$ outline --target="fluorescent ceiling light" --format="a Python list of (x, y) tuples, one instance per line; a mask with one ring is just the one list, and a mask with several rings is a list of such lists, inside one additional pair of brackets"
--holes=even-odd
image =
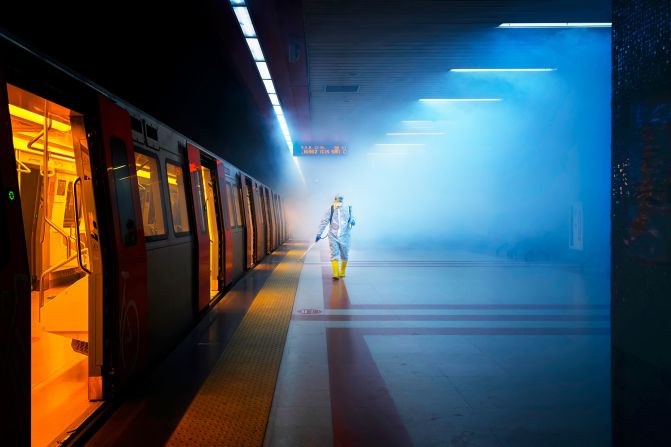
[(608, 22), (591, 22), (575, 23), (563, 22), (561, 23), (503, 23), (498, 26), (498, 28), (569, 28), (574, 27), (587, 28), (591, 27), (602, 28), (607, 28), (612, 26), (612, 24)]
[(244, 37), (255, 37), (256, 35), (247, 7), (241, 6), (239, 7), (233, 7), (233, 9), (237, 18), (243, 33)]
[(281, 126), (287, 127), (287, 123), (285, 117), (282, 115), (278, 115), (280, 116), (277, 116), (278, 121), (279, 121)]
[[(14, 105), (9, 103), (9, 110), (10, 114), (20, 118), (28, 120), (43, 127), (44, 123), (44, 116), (42, 115)], [(49, 117), (47, 123), (51, 122), (51, 128), (59, 131), (66, 132), (70, 131), (71, 127), (70, 125), (53, 119), (54, 118)]]
[(444, 135), (444, 132), (389, 132), (385, 135), (392, 136), (401, 136), (420, 135)]
[[(287, 123), (271, 77), (269, 69), (264, 57), (259, 41), (256, 37), (256, 33), (248, 10), (244, 0), (229, 0), (232, 6), (248, 46), (256, 65), (267, 92), (280, 126), (286, 143), (290, 152), (293, 152), (293, 145)], [(305, 180), (296, 160), (296, 163), (304, 184)]]
[(418, 100), (421, 102), (482, 102), (501, 101), (501, 98), (424, 98)]
[(394, 152), (380, 152), (370, 151), (372, 152), (367, 152), (367, 155), (371, 156), (390, 157), (404, 157), (408, 155), (408, 152), (404, 151)]
[(246, 38), (246, 41), (248, 45), (253, 57), (255, 61), (264, 61), (264, 56), (257, 38)]
[(266, 89), (267, 93), (272, 94), (276, 93), (275, 87), (273, 83), (272, 79), (264, 79), (263, 82)]
[(420, 147), (424, 146), (424, 144), (416, 143), (379, 143), (374, 145), (377, 147)]
[(267, 65), (266, 62), (256, 62), (257, 68), (259, 72), (262, 79), (264, 80), (271, 79), (270, 73)]
[(466, 69), (451, 69), (450, 72), (547, 72), (556, 71), (556, 68), (470, 68)]

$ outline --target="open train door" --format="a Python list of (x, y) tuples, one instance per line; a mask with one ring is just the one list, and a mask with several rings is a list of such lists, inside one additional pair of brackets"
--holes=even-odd
[(233, 276), (233, 257), (232, 234), (232, 229), (231, 225), (233, 225), (232, 218), (227, 216), (232, 216), (232, 210), (228, 208), (234, 206), (228, 198), (231, 197), (228, 190), (227, 175), (230, 175), (230, 169), (220, 160), (216, 160), (216, 168), (218, 179), (219, 197), (221, 197), (223, 233), (224, 239), (224, 267), (222, 270), (223, 275), (222, 288), (226, 287), (232, 282)]
[(254, 265), (256, 261), (256, 219), (254, 213), (253, 184), (251, 179), (242, 173), (241, 177), (242, 189), (242, 195), (245, 231), (246, 237), (246, 258), (245, 265), (246, 269), (251, 269)]
[(23, 220), (17, 178), (15, 157), (13, 148), (6, 86), (1, 66), (0, 69), (0, 338), (0, 356), (3, 360), (2, 374), (0, 378), (0, 394), (3, 400), (2, 409), (0, 413), (0, 435), (4, 445), (26, 445), (30, 442), (31, 354), (30, 315), (31, 311), (30, 276), (24, 236)]
[(107, 169), (110, 212), (112, 219), (109, 230), (112, 241), (112, 253), (114, 257), (114, 264), (111, 283), (113, 288), (114, 309), (113, 328), (106, 328), (106, 338), (111, 340), (116, 349), (113, 372), (115, 385), (121, 388), (134, 376), (146, 368), (148, 343), (147, 334), (147, 309), (148, 305), (147, 284), (147, 261), (141, 210), (137, 183), (131, 132), (131, 123), (129, 113), (104, 97), (99, 98), (100, 120), (104, 154), (103, 159)]
[(195, 232), (198, 244), (196, 257), (197, 261), (196, 266), (197, 270), (194, 276), (196, 280), (197, 311), (200, 312), (207, 308), (210, 302), (210, 241), (207, 218), (207, 207), (204, 194), (204, 186), (200, 150), (191, 144), (187, 143), (187, 154), (189, 166), (189, 179), (191, 184), (192, 196), (195, 213)]
[(264, 215), (264, 205), (261, 197), (260, 184), (253, 180), (251, 190), (253, 197), (253, 211), (255, 219), (256, 241), (256, 256), (255, 261), (259, 262), (267, 255), (266, 238), (266, 229)]

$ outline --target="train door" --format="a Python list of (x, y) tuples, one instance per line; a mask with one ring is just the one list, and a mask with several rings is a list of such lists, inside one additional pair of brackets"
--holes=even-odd
[(272, 192), (266, 189), (266, 195), (268, 202), (268, 211), (270, 223), (271, 233), (271, 251), (274, 251), (277, 247), (277, 224), (275, 216), (274, 203), (273, 196)]
[(284, 207), (284, 202), (282, 198), (280, 198), (279, 201), (279, 209), (281, 217), (282, 225), (282, 242), (286, 242), (289, 237), (288, 225), (285, 206)]
[(187, 152), (193, 201), (195, 214), (195, 231), (198, 243), (196, 259), (199, 261), (195, 264), (196, 269), (195, 276), (196, 280), (197, 300), (196, 306), (198, 311), (202, 311), (209, 305), (210, 299), (210, 240), (208, 228), (207, 209), (204, 192), (204, 188), (200, 150), (191, 144), (187, 144)]
[(266, 220), (266, 225), (268, 229), (267, 238), (267, 242), (268, 252), (271, 253), (275, 249), (274, 242), (274, 220), (272, 216), (272, 202), (267, 188), (263, 188), (263, 193), (265, 198)]
[[(113, 380), (114, 388), (106, 387), (109, 392), (122, 389), (145, 369), (147, 362), (148, 343), (147, 330), (148, 297), (147, 286), (147, 256), (138, 186), (131, 132), (131, 120), (128, 112), (104, 97), (99, 97), (102, 149), (104, 153), (103, 161), (107, 174), (106, 186), (100, 183), (101, 188), (107, 188), (109, 202), (106, 207), (109, 214), (108, 233), (113, 240), (109, 242), (112, 247), (106, 258), (113, 262), (110, 296), (113, 300), (105, 306), (111, 316), (105, 338), (110, 341), (109, 351), (106, 355), (110, 360), (107, 377)], [(102, 352), (102, 345), (96, 342), (96, 351)], [(97, 306), (96, 312), (102, 314), (102, 306)]]
[(30, 273), (31, 335), (31, 437), (34, 445), (48, 444), (85, 414), (90, 413), (98, 404), (90, 401), (102, 400), (102, 349), (102, 318), (102, 261), (92, 185), (92, 173), (82, 115), (30, 92), (8, 84), (7, 91), (17, 182), (24, 230), (23, 235)]
[(246, 239), (246, 250), (247, 254), (246, 261), (246, 269), (252, 268), (256, 261), (256, 216), (254, 212), (254, 205), (253, 184), (251, 179), (243, 175), (242, 182), (242, 196), (245, 219)]
[(216, 173), (218, 188), (218, 195), (221, 207), (220, 226), (221, 231), (220, 234), (223, 238), (221, 250), (221, 289), (225, 288), (232, 282), (233, 274), (233, 256), (232, 231), (235, 226), (235, 221), (232, 207), (233, 205), (230, 199), (230, 192), (231, 187), (227, 180), (227, 174), (230, 174), (230, 168), (226, 167), (222, 161), (216, 159)]
[(271, 232), (269, 215), (268, 210), (268, 202), (265, 187), (262, 186), (258, 188), (261, 198), (263, 221), (264, 221), (263, 225), (264, 241), (265, 241), (264, 248), (264, 254), (268, 254), (271, 252), (270, 243), (270, 239)]
[(266, 255), (265, 236), (265, 223), (263, 213), (263, 206), (259, 190), (260, 188), (258, 183), (253, 182), (252, 192), (253, 198), (252, 208), (256, 221), (256, 256), (255, 261), (258, 262)]
[(278, 223), (278, 246), (284, 242), (284, 221), (281, 210), (282, 207), (280, 195), (276, 195), (276, 199), (275, 204)]
[[(227, 285), (235, 279), (239, 278), (244, 272), (246, 261), (246, 245), (244, 215), (244, 208), (241, 204), (242, 191), (240, 173), (227, 179), (226, 186), (227, 194), (227, 205), (228, 217), (231, 230), (230, 239), (230, 244), (226, 246), (227, 258), (227, 274), (226, 279)], [(230, 275), (228, 268), (230, 260)], [(227, 243), (229, 242), (227, 237)]]
[(282, 244), (283, 240), (283, 224), (280, 211), (280, 202), (279, 195), (275, 194), (275, 199), (274, 203), (275, 207), (275, 212), (278, 232), (277, 230), (277, 245), (278, 247)]
[(31, 299), (30, 275), (27, 250), (23, 227), (22, 199), (19, 193), (18, 175), (14, 149), (12, 145), (12, 132), (8, 107), (7, 92), (1, 70), (0, 71), (0, 296), (2, 300), (0, 315), (0, 352), (4, 364), (0, 390), (5, 409), (0, 418), (0, 434), (7, 445), (22, 445), (30, 441), (30, 412), (31, 376), (26, 373), (31, 367)]
[(277, 235), (276, 243), (278, 248), (282, 243), (282, 216), (280, 216), (280, 197), (276, 194), (274, 194), (273, 197), (274, 198), (273, 203), (273, 211), (275, 214), (275, 219), (277, 231), (276, 237)]
[(202, 170), (203, 176), (203, 190), (205, 198), (206, 215), (208, 224), (210, 267), (209, 272), (210, 296), (210, 300), (216, 297), (219, 293), (222, 287), (223, 281), (223, 270), (224, 266), (222, 244), (223, 246), (221, 215), (221, 201), (220, 197), (217, 171), (212, 169), (203, 162)]

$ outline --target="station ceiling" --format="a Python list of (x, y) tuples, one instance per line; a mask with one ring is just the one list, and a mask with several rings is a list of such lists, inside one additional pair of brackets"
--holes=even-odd
[(540, 51), (535, 51), (533, 41), (519, 41), (513, 35), (530, 31), (497, 29), (502, 22), (610, 22), (610, 2), (601, 0), (583, 1), (521, 0), (514, 1), (470, 0), (303, 0), (310, 105), (311, 133), (316, 138), (347, 138), (348, 134), (393, 131), (392, 123), (401, 119), (412, 120), (413, 116), (389, 116), (400, 110), (405, 110), (420, 98), (434, 98), (468, 93), (456, 90), (447, 73), (450, 68), (470, 68), (542, 66), (552, 62)]
[[(294, 141), (334, 142), (379, 141), (379, 137), (398, 130), (400, 121), (425, 119), (416, 106), (419, 98), (490, 94), (484, 83), (481, 90), (468, 90), (449, 69), (470, 68), (549, 66), (559, 63), (543, 50), (543, 36), (557, 31), (497, 29), (498, 24), (512, 22), (611, 22), (610, 0), (246, 0), (284, 109)], [(107, 28), (94, 21), (85, 21), (78, 27), (62, 27), (58, 39), (49, 39), (40, 31), (53, 25), (55, 16), (64, 24), (69, 13), (54, 4), (33, 27), (22, 26), (27, 10), (4, 15), (0, 24), (101, 84), (143, 106), (168, 95), (211, 103), (200, 126), (181, 125), (178, 119), (183, 110), (179, 107), (168, 121), (212, 147), (243, 151), (242, 146), (263, 145), (255, 141), (230, 141), (230, 124), (220, 137), (207, 139), (207, 130), (217, 118), (227, 123), (237, 103), (217, 111), (217, 104), (228, 103), (221, 95), (236, 97), (242, 94), (237, 85), (244, 85), (260, 113), (278, 147), (284, 144), (265, 90), (231, 8), (231, 1), (199, 2), (185, 9), (183, 5), (170, 8), (159, 2), (132, 9), (127, 6), (115, 8), (106, 18)], [(170, 105), (162, 104), (149, 111), (158, 115)], [(158, 4), (166, 15), (161, 21), (157, 19)], [(110, 32), (117, 38), (108, 44)], [(525, 38), (531, 35), (540, 36), (537, 40)], [(120, 35), (117, 30), (133, 30)]]

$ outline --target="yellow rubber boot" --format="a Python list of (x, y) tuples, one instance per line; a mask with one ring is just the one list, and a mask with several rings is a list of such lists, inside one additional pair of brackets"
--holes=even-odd
[(336, 260), (331, 260), (332, 267), (333, 273), (333, 279), (339, 279), (338, 261)]
[(339, 275), (341, 278), (345, 277), (345, 273), (347, 264), (348, 261), (342, 261), (340, 266)]

